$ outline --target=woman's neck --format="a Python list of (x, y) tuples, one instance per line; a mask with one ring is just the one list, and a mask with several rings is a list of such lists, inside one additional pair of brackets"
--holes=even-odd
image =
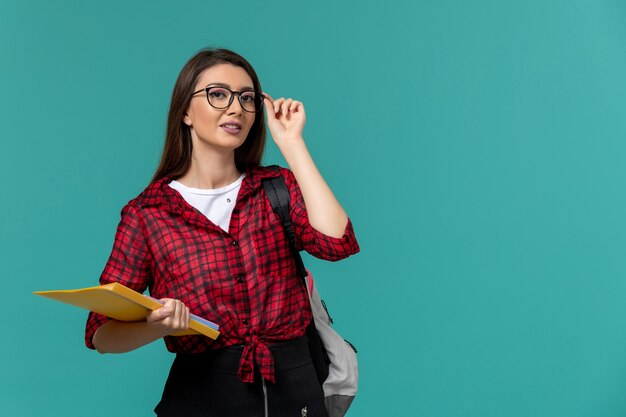
[(240, 177), (241, 173), (237, 168), (234, 159), (234, 151), (226, 154), (206, 153), (201, 154), (194, 151), (192, 154), (190, 166), (186, 173), (176, 180), (184, 185), (192, 188), (205, 189), (213, 189), (223, 187), (233, 183)]

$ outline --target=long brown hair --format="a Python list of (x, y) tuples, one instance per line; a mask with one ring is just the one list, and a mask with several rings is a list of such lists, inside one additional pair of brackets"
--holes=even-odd
[[(183, 119), (199, 76), (203, 71), (218, 64), (228, 63), (243, 68), (251, 78), (256, 91), (262, 91), (258, 76), (248, 61), (237, 53), (226, 49), (203, 49), (191, 58), (182, 69), (178, 77), (173, 90), (170, 105), (164, 147), (160, 163), (152, 179), (152, 183), (164, 177), (178, 178), (188, 170), (191, 161), (192, 145), (190, 127), (184, 123)], [(235, 162), (238, 170), (244, 172), (247, 168), (259, 165), (264, 151), (266, 135), (264, 120), (264, 109), (262, 108), (256, 115), (248, 135), (243, 144), (235, 150)]]

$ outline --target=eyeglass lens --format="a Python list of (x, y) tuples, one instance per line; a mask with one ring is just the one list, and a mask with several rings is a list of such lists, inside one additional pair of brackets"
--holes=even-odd
[[(233, 94), (230, 90), (222, 87), (212, 87), (207, 90), (208, 100), (210, 105), (218, 109), (224, 109), (228, 107), (232, 104)], [(235, 93), (238, 97), (239, 102), (243, 110), (250, 112), (257, 112), (261, 107), (263, 101), (262, 96), (254, 91), (243, 91), (241, 92)]]

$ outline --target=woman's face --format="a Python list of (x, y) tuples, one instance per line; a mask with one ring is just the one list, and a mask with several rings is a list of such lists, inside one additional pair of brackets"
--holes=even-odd
[[(202, 91), (192, 97), (184, 119), (185, 123), (190, 127), (194, 151), (200, 148), (205, 148), (212, 151), (225, 152), (231, 152), (243, 144), (254, 121), (255, 114), (243, 110), (236, 93), (229, 107), (224, 109), (213, 108), (208, 102), (206, 92)], [(251, 78), (243, 68), (229, 64), (218, 64), (203, 71), (198, 78), (194, 91), (210, 86), (226, 87), (234, 91), (254, 90), (254, 86)]]

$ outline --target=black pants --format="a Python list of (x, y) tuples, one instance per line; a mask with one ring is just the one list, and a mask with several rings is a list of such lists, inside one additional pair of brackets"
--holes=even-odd
[(166, 383), (161, 401), (154, 410), (159, 417), (264, 417), (267, 408), (268, 417), (327, 417), (322, 390), (319, 384), (309, 353), (307, 338), (303, 337), (293, 341), (269, 345), (275, 359), (275, 383), (263, 381), (260, 373), (256, 371), (254, 383), (244, 383), (236, 376), (243, 347), (231, 347), (207, 353), (197, 354), (178, 354), (172, 366)]

